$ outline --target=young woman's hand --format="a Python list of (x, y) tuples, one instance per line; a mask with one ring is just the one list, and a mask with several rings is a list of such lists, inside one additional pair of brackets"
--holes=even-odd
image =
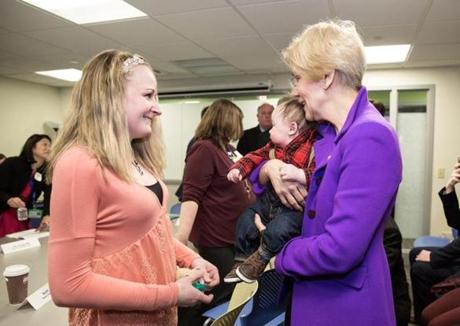
[(200, 257), (201, 258), (196, 258), (192, 263), (191, 267), (195, 269), (200, 270), (204, 272), (203, 276), (203, 280), (206, 286), (210, 288), (212, 288), (216, 286), (220, 283), (219, 275), (217, 267), (212, 264), (206, 260)]
[(207, 295), (195, 288), (192, 284), (193, 282), (198, 281), (204, 277), (204, 271), (198, 269), (194, 269), (188, 276), (183, 277), (176, 281), (179, 289), (178, 306), (185, 307), (192, 306), (200, 302), (208, 304), (212, 301), (213, 295), (211, 294)]
[(12, 208), (17, 208), (26, 207), (26, 205), (24, 201), (19, 197), (12, 197), (7, 200), (7, 204)]

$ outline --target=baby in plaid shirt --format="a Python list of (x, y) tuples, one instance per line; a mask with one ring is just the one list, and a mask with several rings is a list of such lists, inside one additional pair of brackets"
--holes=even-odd
[[(235, 256), (235, 265), (223, 280), (227, 283), (233, 283), (242, 281), (250, 283), (258, 279), (265, 269), (270, 259), (277, 254), (288, 240), (300, 234), (303, 217), (303, 212), (291, 209), (283, 205), (271, 185), (268, 185), (266, 191), (257, 198), (256, 202), (246, 209), (239, 219), (236, 227)], [(232, 166), (227, 176), (229, 180), (236, 183), (248, 177), (254, 168), (264, 161), (275, 158), (289, 164), (281, 173), (284, 180), (296, 181), (309, 187), (310, 179), (315, 167), (312, 157), (313, 144), (316, 137), (316, 130), (305, 119), (304, 109), (297, 97), (291, 96), (281, 98), (272, 115), (273, 126), (270, 132), (270, 142), (263, 147), (244, 156)], [(265, 231), (260, 232), (255, 223), (256, 214), (265, 227)]]

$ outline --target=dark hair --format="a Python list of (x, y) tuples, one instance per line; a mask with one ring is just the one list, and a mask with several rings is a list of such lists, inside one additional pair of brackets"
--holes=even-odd
[(37, 143), (43, 139), (48, 139), (51, 143), (51, 139), (48, 135), (44, 134), (33, 134), (28, 138), (23, 146), (23, 147), (19, 156), (24, 159), (29, 163), (35, 163), (35, 160), (33, 154), (33, 149)]
[(2, 153), (0, 153), (0, 160), (4, 159), (5, 158), (7, 157)]
[(379, 112), (382, 116), (385, 116), (385, 110), (386, 112), (385, 105), (382, 103), (371, 99), (370, 101)]
[(210, 106), (207, 106), (203, 108), (201, 112), (201, 118), (203, 118), (204, 114), (205, 114), (209, 107)]

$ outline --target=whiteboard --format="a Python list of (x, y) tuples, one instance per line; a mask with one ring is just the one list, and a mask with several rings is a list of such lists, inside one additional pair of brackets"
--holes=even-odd
[[(201, 118), (201, 110), (212, 103), (213, 99), (200, 99), (199, 101), (175, 100), (165, 100), (160, 102), (160, 107), (162, 112), (161, 119), (166, 158), (165, 180), (172, 181), (182, 180), (186, 150), (187, 145), (193, 136)], [(257, 107), (265, 102), (275, 105), (279, 98), (271, 98), (264, 101), (243, 99), (245, 100), (231, 99), (242, 111), (244, 115), (243, 122), (244, 129), (252, 128), (257, 125)]]

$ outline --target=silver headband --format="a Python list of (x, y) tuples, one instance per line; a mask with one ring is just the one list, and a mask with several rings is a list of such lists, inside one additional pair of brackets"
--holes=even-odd
[(133, 56), (126, 59), (123, 63), (123, 71), (126, 73), (128, 73), (133, 67), (141, 64), (145, 64), (145, 60), (139, 55), (137, 54), (133, 54)]

